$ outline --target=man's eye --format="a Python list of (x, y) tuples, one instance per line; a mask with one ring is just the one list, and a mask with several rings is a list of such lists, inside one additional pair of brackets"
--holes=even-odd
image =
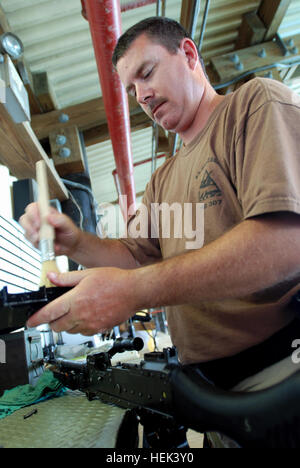
[(144, 79), (148, 78), (151, 74), (153, 69), (151, 69), (144, 74)]

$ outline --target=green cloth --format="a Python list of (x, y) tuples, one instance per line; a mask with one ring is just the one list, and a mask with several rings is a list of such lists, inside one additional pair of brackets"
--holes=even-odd
[(54, 397), (60, 396), (65, 393), (65, 389), (61, 383), (56, 379), (50, 370), (46, 370), (38, 380), (35, 386), (29, 385), (30, 384), (18, 386), (10, 390), (6, 390), (0, 400), (0, 419), (1, 419), (24, 407), (29, 406)]

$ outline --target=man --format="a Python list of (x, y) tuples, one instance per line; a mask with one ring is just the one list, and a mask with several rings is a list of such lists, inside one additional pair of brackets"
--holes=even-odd
[[(271, 80), (259, 79), (250, 81), (233, 94), (219, 97), (209, 83), (195, 44), (175, 21), (159, 18), (150, 18), (130, 29), (119, 41), (113, 60), (124, 86), (137, 100), (145, 112), (166, 130), (178, 133), (184, 143), (181, 150), (156, 171), (146, 189), (143, 203), (150, 214), (152, 204), (177, 203), (183, 207), (192, 203), (192, 225), (195, 227), (197, 203), (202, 205), (204, 216), (204, 242), (194, 250), (187, 247), (188, 236), (164, 238), (160, 224), (157, 237), (102, 240), (80, 231), (66, 216), (53, 211), (48, 220), (56, 229), (56, 254), (66, 255), (85, 266), (87, 270), (57, 275), (49, 274), (51, 281), (58, 286), (75, 286), (72, 290), (34, 315), (28, 322), (29, 327), (49, 322), (53, 330), (90, 335), (124, 322), (138, 310), (162, 306), (168, 306), (168, 322), (172, 340), (178, 351), (181, 363), (196, 365), (207, 379), (222, 388), (232, 388), (254, 376), (256, 389), (271, 385), (297, 370), (291, 359), (293, 340), (300, 337), (300, 328), (290, 301), (300, 286), (300, 159), (298, 153), (298, 131), (300, 120), (300, 98), (284, 86)], [(31, 241), (37, 245), (39, 224), (38, 210), (35, 204), (29, 206), (20, 221)], [(133, 216), (129, 222), (129, 231), (135, 220)], [(254, 383), (252, 379), (243, 389)]]

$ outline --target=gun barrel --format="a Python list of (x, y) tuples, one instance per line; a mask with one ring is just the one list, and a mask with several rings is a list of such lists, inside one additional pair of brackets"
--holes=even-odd
[(73, 361), (69, 360), (61, 359), (56, 359), (54, 364), (58, 366), (61, 370), (68, 370), (83, 371), (81, 372), (86, 371), (86, 363), (84, 362)]

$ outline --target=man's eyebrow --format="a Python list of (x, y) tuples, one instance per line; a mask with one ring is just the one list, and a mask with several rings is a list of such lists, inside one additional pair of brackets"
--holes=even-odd
[[(142, 63), (137, 70), (134, 75), (134, 78), (139, 76), (143, 70), (143, 69), (152, 61), (148, 60)], [(129, 93), (132, 87), (132, 83), (130, 83), (126, 88), (126, 92)]]

